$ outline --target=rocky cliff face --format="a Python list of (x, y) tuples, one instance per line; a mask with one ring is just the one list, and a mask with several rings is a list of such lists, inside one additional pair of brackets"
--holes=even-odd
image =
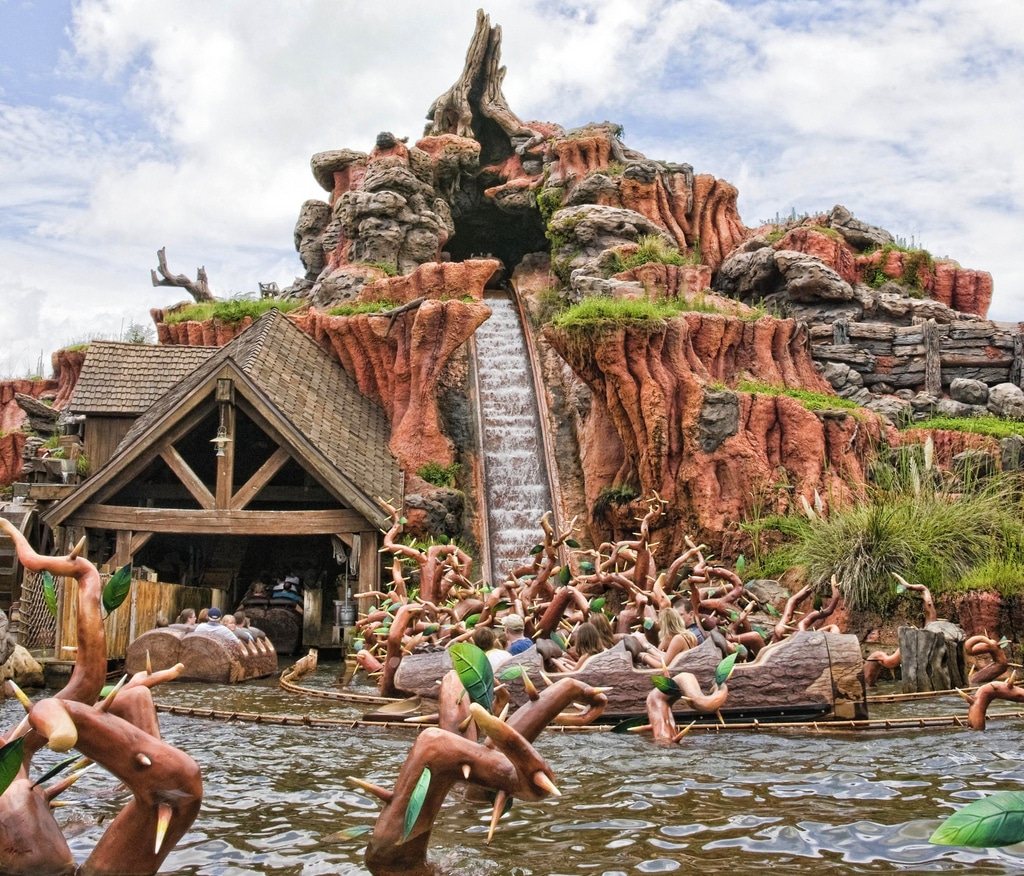
[[(392, 422), (391, 448), (406, 468), (473, 457), (472, 430), (457, 425), (450, 409), (471, 404), (467, 380), (448, 378), (465, 355), (464, 343), (488, 315), (482, 290), (512, 281), (540, 323), (551, 300), (563, 306), (586, 298), (677, 299), (694, 308), (653, 331), (622, 325), (590, 335), (549, 328), (536, 334), (565, 506), (585, 517), (596, 541), (614, 524), (607, 512), (593, 513), (607, 487), (627, 487), (641, 499), (656, 491), (671, 503), (659, 537), (667, 553), (688, 533), (720, 546), (735, 540), (736, 524), (755, 509), (782, 510), (788, 502), (841, 502), (865, 482), (865, 467), (880, 444), (902, 441), (888, 421), (925, 410), (961, 377), (980, 381), (988, 405), (988, 385), (1020, 381), (1021, 331), (983, 321), (992, 293), (991, 276), (898, 245), (893, 235), (837, 206), (827, 214), (751, 230), (741, 222), (734, 186), (682, 163), (652, 159), (626, 146), (620, 126), (607, 121), (568, 130), (552, 122), (522, 121), (511, 111), (501, 91), (500, 32), (480, 13), (462, 74), (430, 107), (424, 136), (414, 142), (384, 131), (367, 152), (340, 148), (313, 156), (312, 173), (326, 194), (302, 205), (293, 237), (305, 272), (282, 294), (311, 305), (294, 317), (387, 409)], [(810, 412), (791, 397), (737, 390), (742, 378), (827, 394), (834, 389), (881, 413)], [(161, 342), (221, 344), (240, 329), (211, 323), (167, 326), (154, 310)], [(418, 306), (391, 315), (326, 315), (340, 303), (382, 301), (392, 311), (423, 298)], [(626, 507), (622, 522), (628, 527), (636, 509)]]

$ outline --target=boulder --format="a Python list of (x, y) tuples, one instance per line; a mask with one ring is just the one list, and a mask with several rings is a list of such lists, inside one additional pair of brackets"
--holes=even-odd
[(790, 300), (803, 302), (830, 301), (847, 301), (853, 299), (854, 295), (853, 287), (843, 279), (838, 273), (827, 266), (819, 258), (790, 250), (780, 250), (775, 252), (775, 263), (785, 283), (785, 291)]
[(989, 387), (984, 381), (966, 378), (954, 378), (950, 384), (950, 395), (953, 400), (968, 405), (978, 405), (983, 406), (987, 405), (989, 396)]
[(1012, 383), (1000, 383), (990, 389), (987, 407), (990, 412), (998, 416), (1010, 419), (1024, 419), (1024, 390)]
[(27, 649), (20, 645), (16, 645), (10, 655), (0, 668), (0, 683), (9, 679), (23, 689), (30, 688), (40, 688), (45, 686), (43, 667), (32, 656)]
[(830, 213), (828, 218), (829, 226), (837, 231), (854, 249), (861, 251), (894, 243), (894, 239), (890, 233), (882, 228), (870, 225), (854, 218), (851, 212), (841, 205), (835, 205)]

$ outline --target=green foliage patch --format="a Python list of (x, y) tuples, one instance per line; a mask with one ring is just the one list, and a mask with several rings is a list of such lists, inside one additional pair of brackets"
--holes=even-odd
[(230, 324), (241, 322), (247, 317), (255, 320), (272, 309), (287, 313), (301, 306), (299, 301), (272, 299), (234, 298), (220, 301), (195, 303), (172, 313), (165, 314), (165, 324), (174, 324), (190, 321), (202, 321), (213, 319)]
[(1002, 419), (993, 415), (984, 415), (977, 417), (956, 418), (952, 417), (933, 417), (923, 421), (910, 424), (909, 429), (944, 430), (971, 433), (989, 436), (1000, 439), (1017, 435), (1024, 435), (1024, 421)]
[(436, 462), (429, 462), (420, 467), (416, 472), (419, 477), (431, 484), (438, 487), (451, 488), (455, 486), (457, 476), (461, 468), (461, 464), (454, 462), (448, 465), (443, 465)]
[(739, 381), (734, 389), (738, 391), (754, 394), (762, 394), (775, 396), (784, 395), (798, 400), (802, 406), (811, 411), (842, 409), (861, 409), (858, 404), (849, 399), (799, 388), (790, 388), (766, 383), (759, 381), (743, 379)]

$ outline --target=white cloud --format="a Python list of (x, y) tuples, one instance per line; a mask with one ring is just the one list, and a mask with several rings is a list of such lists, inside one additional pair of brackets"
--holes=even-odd
[[(9, 88), (0, 107), (0, 274), (6, 306), (0, 343), (32, 350), (89, 331), (116, 334), (123, 319), (144, 320), (149, 307), (172, 303), (179, 296), (148, 284), (157, 248), (166, 246), (173, 271), (191, 274), (203, 263), (218, 294), (255, 289), (258, 281), (286, 284), (302, 270), (290, 238), (299, 207), (309, 197), (324, 197), (308, 169), (312, 153), (337, 148), (369, 149), (381, 129), (417, 139), (429, 104), (458, 77), (480, 0), (436, 4), (399, 0), (373, 4), (326, 0), (282, 4), (273, 0), (177, 0), (158, 8), (139, 0), (80, 0), (49, 101), (19, 104)], [(795, 0), (565, 0), (559, 2), (499, 0), (486, 6), (492, 23), (502, 25), (506, 96), (517, 115), (573, 125), (607, 119), (625, 123), (628, 144), (658, 158), (688, 163), (739, 185), (741, 215), (750, 226), (778, 212), (821, 210), (843, 202), (859, 217), (996, 276), (993, 317), (1024, 317), (1024, 272), (1012, 253), (1024, 230), (1024, 168), (1018, 154), (1024, 126), (1024, 6), (1013, 0), (966, 4), (951, 0), (836, 0), (827, 4)], [(25, 315), (31, 301), (45, 302), (36, 321)], [(18, 318), (19, 329), (7, 332), (8, 315)]]

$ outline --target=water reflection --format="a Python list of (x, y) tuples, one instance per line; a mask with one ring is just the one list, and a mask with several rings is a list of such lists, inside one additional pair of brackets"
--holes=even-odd
[[(1019, 746), (1020, 720), (991, 721), (987, 731), (916, 729), (865, 734), (780, 731), (690, 735), (680, 747), (659, 748), (642, 736), (543, 733), (536, 746), (552, 763), (563, 797), (535, 803), (517, 801), (489, 845), (485, 844), (489, 812), (452, 797), (433, 831), (432, 858), (446, 873), (469, 876), (672, 873), (743, 874), (770, 867), (775, 873), (1024, 873), (1024, 846), (1001, 850), (969, 850), (928, 845), (927, 839), (943, 815), (985, 793), (1024, 787), (1024, 755)], [(390, 787), (416, 731), (338, 727), (329, 729), (211, 721), (161, 715), (165, 737), (194, 756), (203, 768), (206, 801), (196, 823), (167, 861), (163, 871), (200, 876), (211, 874), (362, 874), (362, 840), (343, 841), (341, 830), (375, 821), (377, 803), (344, 783), (351, 774)], [(157, 689), (159, 701), (200, 708), (352, 719), (361, 711), (332, 701), (286, 694), (271, 681), (235, 686), (172, 685)], [(57, 813), (76, 833), (70, 842), (78, 860), (83, 859), (124, 802), (111, 776), (93, 770), (65, 798), (82, 802)], [(962, 712), (963, 701), (948, 699), (915, 706), (924, 715)], [(8, 700), (0, 705), (0, 726), (9, 727), (20, 718), (20, 705)], [(329, 688), (339, 667), (324, 665), (309, 684)], [(885, 706), (872, 709), (875, 716), (906, 715), (907, 707)]]

